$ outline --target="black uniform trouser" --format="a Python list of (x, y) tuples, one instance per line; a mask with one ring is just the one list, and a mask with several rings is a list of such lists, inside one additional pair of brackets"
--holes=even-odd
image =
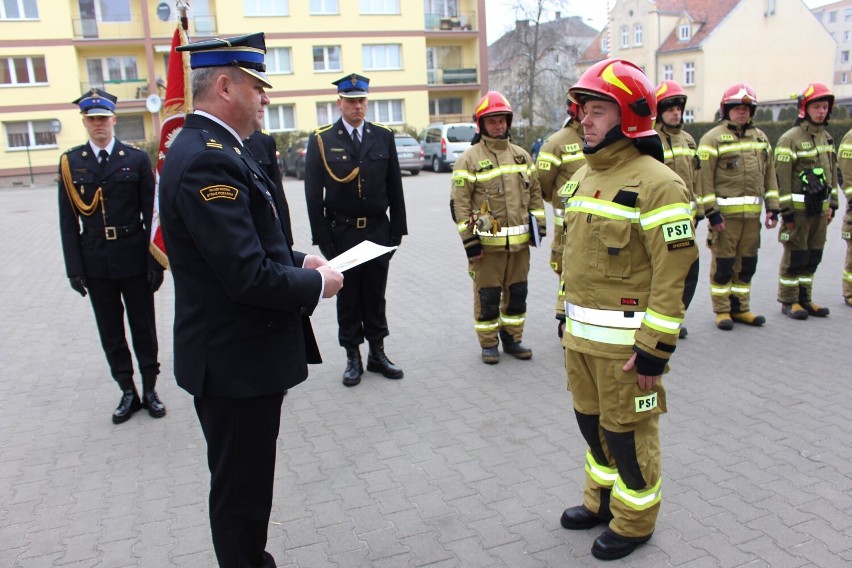
[(131, 278), (113, 279), (87, 278), (87, 286), (102, 346), (105, 353), (112, 377), (118, 382), (133, 378), (133, 368), (131, 356), (125, 334), (124, 321), (124, 313), (126, 308), (133, 346), (140, 372), (143, 377), (151, 377), (159, 374), (158, 352), (153, 295), (145, 273)]
[(263, 396), (244, 398), (195, 397), (194, 404), (208, 448), (208, 464), (211, 475), (209, 501), (209, 512), (213, 544), (220, 568), (275, 568), (275, 559), (266, 551), (267, 533), (272, 504), (276, 455), (283, 391)]
[[(339, 331), (339, 344), (344, 347), (356, 347), (365, 341), (376, 342), (389, 335), (386, 313), (386, 303), (385, 296), (391, 253), (379, 257), (346, 271), (344, 285), (337, 295), (337, 316)], [(366, 239), (383, 246), (389, 242), (389, 222), (383, 221), (362, 229), (346, 225), (336, 224), (331, 231), (338, 254), (355, 246)]]

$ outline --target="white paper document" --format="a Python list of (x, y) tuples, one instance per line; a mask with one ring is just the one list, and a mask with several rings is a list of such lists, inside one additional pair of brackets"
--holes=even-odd
[(395, 250), (399, 247), (396, 246), (392, 247), (382, 246), (370, 241), (364, 241), (327, 262), (329, 266), (341, 272)]

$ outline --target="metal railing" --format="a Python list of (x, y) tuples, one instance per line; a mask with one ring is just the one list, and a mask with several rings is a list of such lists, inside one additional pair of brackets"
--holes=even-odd
[[(107, 22), (99, 21), (94, 18), (76, 18), (72, 19), (74, 39), (131, 39), (144, 37), (144, 28), (141, 14), (130, 14), (130, 21), (114, 22)], [(200, 36), (211, 36), (217, 33), (217, 20), (215, 15), (196, 15), (190, 17), (189, 37)], [(149, 21), (151, 37), (170, 37), (177, 25), (176, 20), (163, 21), (153, 16)]]
[(477, 66), (465, 66), (467, 67), (435, 69), (427, 69), (427, 84), (432, 85), (463, 84), (473, 84), (478, 83), (478, 70)]
[(425, 29), (428, 31), (476, 31), (476, 11), (470, 11), (468, 12), (460, 12), (454, 15), (435, 13), (425, 13)]
[(99, 88), (117, 97), (119, 101), (138, 100), (143, 100), (147, 98), (149, 94), (148, 81), (147, 77), (129, 80), (108, 80), (101, 82), (87, 81), (81, 82), (81, 92), (85, 92), (93, 88)]

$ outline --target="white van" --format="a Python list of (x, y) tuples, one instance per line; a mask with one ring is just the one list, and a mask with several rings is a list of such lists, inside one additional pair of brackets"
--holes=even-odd
[(470, 143), (476, 132), (476, 125), (472, 123), (433, 123), (428, 126), (422, 137), (420, 142), (423, 149), (426, 164), (431, 166), (433, 172), (450, 171), (462, 153), (470, 147)]

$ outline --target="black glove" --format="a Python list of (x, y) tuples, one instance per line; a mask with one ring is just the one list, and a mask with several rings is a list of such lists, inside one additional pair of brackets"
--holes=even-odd
[(706, 218), (705, 217), (704, 215), (696, 215), (695, 220), (695, 225), (698, 226), (700, 222), (701, 221)]
[(711, 226), (715, 226), (720, 224), (724, 222), (724, 218), (722, 216), (720, 212), (715, 212), (707, 217), (709, 222)]
[(87, 293), (86, 284), (85, 278), (81, 276), (76, 276), (74, 277), (69, 277), (69, 283), (73, 290), (79, 293), (82, 297), (86, 297)]
[(468, 258), (478, 257), (482, 252), (482, 247), (480, 243), (475, 243), (475, 244), (465, 249)]
[(402, 235), (392, 235), (390, 238), (390, 246), (397, 246), (401, 245), (402, 239)]
[(665, 370), (666, 363), (662, 360), (652, 359), (646, 354), (635, 349), (633, 350), (637, 355), (635, 362), (636, 369), (638, 374), (649, 376), (661, 376)]
[(564, 326), (566, 322), (566, 316), (563, 314), (558, 314), (555, 316), (558, 321), (557, 328), (557, 333), (559, 338), (562, 339), (563, 335)]
[(326, 259), (329, 260), (336, 257), (337, 255), (336, 249), (332, 243), (327, 243), (318, 245), (321, 252)]
[(164, 272), (162, 269), (152, 268), (148, 270), (147, 277), (152, 293), (157, 292), (164, 280)]
[(795, 220), (795, 212), (793, 211), (787, 211), (789, 212), (784, 212), (781, 216), (784, 223), (793, 223)]

